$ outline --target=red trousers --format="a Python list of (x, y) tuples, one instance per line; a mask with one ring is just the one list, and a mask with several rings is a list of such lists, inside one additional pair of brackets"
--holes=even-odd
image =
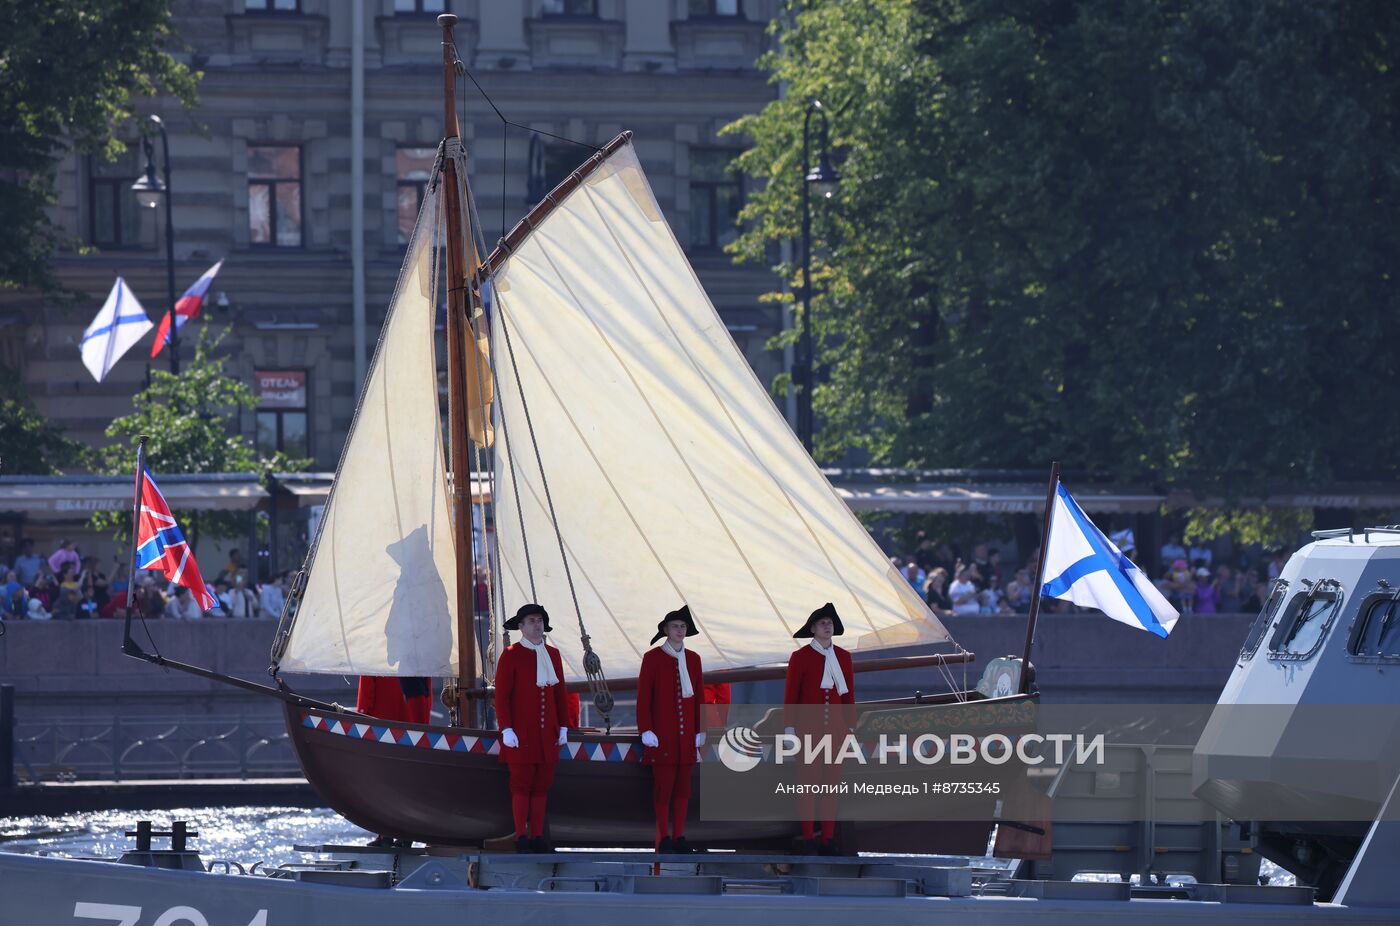
[(529, 763), (509, 762), (508, 766), (513, 818), (516, 836), (540, 837), (543, 832), (548, 789), (553, 783), (556, 763)]
[(688, 805), (691, 792), (692, 764), (680, 765), (653, 765), (653, 801), (656, 820), (656, 843), (669, 836), (679, 838), (684, 836)]
[[(798, 798), (798, 808), (802, 830), (802, 837), (807, 840), (813, 840), (816, 820), (820, 820), (822, 842), (829, 842), (835, 835), (836, 797), (834, 793), (813, 794), (799, 793)], [(813, 763), (798, 766), (798, 785), (838, 785), (842, 778), (842, 767), (838, 764)]]

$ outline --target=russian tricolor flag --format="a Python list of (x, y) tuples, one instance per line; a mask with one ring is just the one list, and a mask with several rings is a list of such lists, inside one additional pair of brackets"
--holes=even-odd
[[(222, 259), (197, 280), (176, 303), (174, 311), (177, 330), (199, 313), (210, 285), (222, 266)], [(151, 351), (151, 357), (155, 358), (170, 341), (171, 312), (167, 312), (157, 328), (156, 338)]]

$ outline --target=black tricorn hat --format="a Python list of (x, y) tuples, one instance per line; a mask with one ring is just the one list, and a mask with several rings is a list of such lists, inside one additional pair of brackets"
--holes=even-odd
[(526, 617), (533, 614), (540, 614), (544, 621), (544, 631), (552, 632), (547, 611), (540, 604), (528, 603), (521, 607), (514, 616), (503, 622), (503, 628), (508, 631), (519, 629), (521, 621)]
[(811, 614), (802, 628), (793, 634), (794, 638), (804, 639), (813, 637), (811, 626), (819, 619), (828, 618), (832, 620), (834, 627), (834, 636), (844, 635), (843, 624), (832, 603), (828, 602)]
[(679, 609), (668, 613), (657, 625), (657, 632), (650, 641), (652, 645), (666, 636), (665, 628), (668, 623), (674, 620), (683, 620), (687, 626), (686, 637), (698, 635), (699, 631), (690, 612), (688, 604)]

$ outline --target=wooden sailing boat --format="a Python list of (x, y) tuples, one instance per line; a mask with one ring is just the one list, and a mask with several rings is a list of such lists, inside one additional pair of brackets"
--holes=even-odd
[[(369, 831), (439, 844), (476, 845), (512, 832), (506, 776), (496, 732), (483, 721), (502, 613), (533, 600), (551, 609), (569, 682), (590, 690), (605, 715), (619, 683), (604, 676), (634, 673), (657, 617), (685, 602), (698, 619), (707, 682), (781, 677), (795, 630), (814, 607), (831, 600), (844, 617), (858, 670), (940, 665), (970, 661), (840, 500), (793, 435), (728, 334), (662, 215), (626, 132), (606, 144), (535, 207), (485, 260), (481, 260), (453, 102), (455, 53), (450, 14), (443, 24), (446, 134), (317, 534), (277, 632), (272, 671), (458, 678), (452, 726), (388, 723), (296, 697), (278, 679), (292, 740), (306, 776), (330, 806)], [(562, 751), (548, 818), (552, 840), (565, 845), (651, 845), (650, 782), (635, 731), (575, 731)], [(471, 577), (470, 458), (488, 456), (498, 541), (490, 557), (493, 629), (483, 659), (477, 653)], [(853, 849), (983, 852), (989, 826), (882, 824), (859, 825), (843, 842)], [(780, 846), (793, 838), (795, 824), (696, 821), (687, 830), (694, 844)], [(434, 321), (440, 292), (447, 297), (450, 455), (444, 452), (435, 368)], [(943, 643), (949, 653), (881, 659), (889, 648)], [(913, 702), (862, 703), (864, 713)], [(919, 702), (959, 702), (963, 692)]]

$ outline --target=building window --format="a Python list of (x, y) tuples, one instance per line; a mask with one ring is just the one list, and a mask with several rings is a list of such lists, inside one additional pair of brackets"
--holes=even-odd
[(598, 15), (597, 8), (597, 0), (543, 0), (542, 11), (544, 15), (563, 16), (595, 17)]
[(736, 152), (729, 149), (692, 149), (690, 153), (690, 208), (691, 246), (699, 250), (716, 250), (733, 241), (738, 235), (737, 217), (742, 206), (742, 190), (739, 177), (727, 170)]
[(109, 163), (97, 158), (89, 158), (89, 243), (95, 246), (113, 249), (142, 247), (141, 234), (141, 210), (131, 187), (138, 174), (135, 155), (131, 150), (116, 162)]
[(271, 370), (257, 370), (254, 375), (254, 391), (258, 401), (256, 413), (256, 445), (260, 453), (268, 455), (277, 451), (282, 451), (293, 457), (310, 458), (308, 431), (307, 396), (307, 375), (305, 371)]
[(249, 12), (285, 12), (294, 13), (300, 11), (300, 0), (245, 0), (245, 10)]
[(296, 147), (250, 146), (248, 150), (248, 179), (250, 242), (256, 246), (283, 247), (301, 247), (303, 240), (300, 149)]
[(445, 12), (445, 0), (394, 0), (394, 11), (396, 15), (431, 14), (440, 14)]
[(741, 17), (740, 0), (688, 0), (688, 9), (690, 17), (694, 18), (713, 17)]
[(404, 245), (408, 243), (412, 235), (438, 149), (431, 147), (408, 147), (396, 149), (397, 208), (398, 243)]

